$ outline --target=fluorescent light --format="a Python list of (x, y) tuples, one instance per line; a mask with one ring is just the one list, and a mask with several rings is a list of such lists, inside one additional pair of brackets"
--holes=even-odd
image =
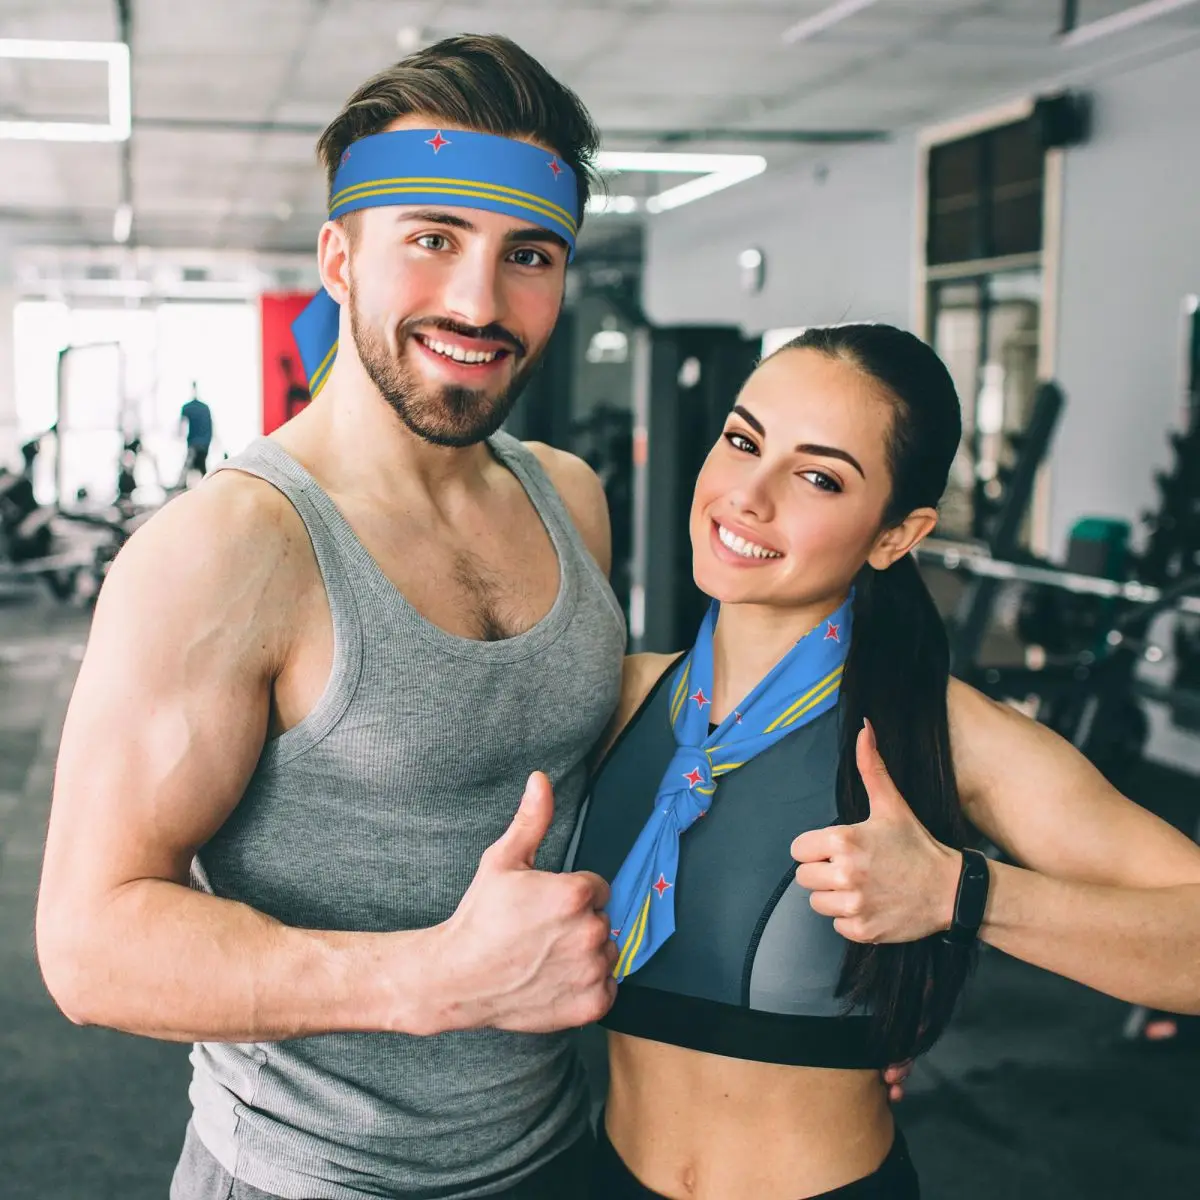
[(722, 190), (762, 173), (766, 167), (766, 160), (760, 156), (741, 156), (748, 160), (735, 167), (731, 167), (724, 171), (716, 171), (671, 188), (647, 200), (646, 209), (653, 213), (672, 209)]
[(91, 61), (108, 61), (117, 49), (128, 50), (124, 43), (111, 42), (71, 41), (39, 39), (0, 39), (0, 57), (22, 59)]
[(1148, 0), (1146, 2), (1078, 27), (1061, 38), (1059, 43), (1065, 48), (1072, 48), (1089, 43), (1106, 36), (1126, 30), (1194, 4), (1198, 0)]
[[(615, 172), (630, 171), (693, 174), (700, 177), (668, 189), (645, 200), (645, 210), (652, 213), (667, 211), (729, 187), (762, 173), (767, 167), (767, 159), (758, 155), (605, 151), (597, 155), (597, 167), (602, 171)], [(628, 208), (629, 196), (610, 197), (611, 203), (594, 211), (611, 212), (636, 211), (637, 202)]]
[(840, 0), (828, 8), (791, 26), (781, 35), (784, 42), (791, 44), (811, 38), (816, 35), (875, 4), (878, 0)]
[(696, 173), (721, 171), (750, 160), (763, 161), (757, 156), (747, 155), (694, 153), (601, 151), (597, 156), (597, 166), (600, 171), (634, 171), (672, 173)]
[(639, 206), (638, 198), (633, 195), (596, 195), (589, 197), (586, 207), (587, 214), (604, 214), (608, 213), (627, 214), (636, 212)]
[(120, 244), (128, 243), (132, 227), (133, 214), (131, 205), (127, 203), (122, 203), (115, 209), (112, 235), (114, 241)]
[(95, 61), (107, 63), (109, 112), (107, 123), (84, 122), (0, 121), (0, 138), (29, 140), (115, 142), (128, 140), (131, 133), (131, 87), (129, 47), (122, 42), (88, 42), (18, 39), (0, 39), (0, 58), (53, 61)]

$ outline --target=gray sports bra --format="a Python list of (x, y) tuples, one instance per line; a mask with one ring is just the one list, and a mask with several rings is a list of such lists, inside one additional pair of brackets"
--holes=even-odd
[[(675, 891), (676, 931), (653, 958), (620, 985), (617, 1000), (602, 1024), (615, 1031), (736, 1058), (794, 1065), (861, 1068), (886, 1065), (869, 1049), (868, 1016), (862, 1009), (848, 1014), (836, 992), (846, 945), (829, 919), (812, 911), (807, 892), (795, 883), (790, 845), (798, 833), (835, 824), (840, 716), (836, 708), (799, 729), (721, 780), (709, 812), (682, 835)], [(676, 747), (667, 712), (674, 663), (667, 668), (597, 770), (579, 832), (573, 866), (612, 880), (650, 813), (658, 785)]]

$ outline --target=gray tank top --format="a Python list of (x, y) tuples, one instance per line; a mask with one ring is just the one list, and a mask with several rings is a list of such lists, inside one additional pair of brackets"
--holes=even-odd
[[(560, 568), (560, 589), (551, 611), (525, 634), (487, 643), (450, 635), (421, 617), (386, 578), (320, 485), (278, 445), (263, 438), (226, 465), (267, 480), (288, 498), (306, 525), (328, 595), (334, 631), (333, 669), (324, 694), (305, 721), (267, 743), (240, 805), (193, 862), (193, 886), (243, 902), (293, 927), (369, 932), (427, 928), (450, 918), (473, 877), (481, 854), (509, 825), (530, 771), (544, 769), (555, 786), (555, 820), (537, 858), (542, 869), (561, 870), (586, 785), (585, 758), (617, 704), (626, 628), (615, 598), (534, 455), (501, 432), (490, 439), (491, 451), (521, 482), (553, 540)], [(288, 1200), (348, 1200), (384, 1196), (463, 1198), (495, 1194), (532, 1172), (583, 1133), (588, 1109), (585, 1082), (571, 1034), (517, 1034), (488, 1029), (423, 1037), (384, 1034), (330, 1035), (266, 1044), (197, 1044), (192, 1053), (194, 1126), (207, 1149), (235, 1178)]]

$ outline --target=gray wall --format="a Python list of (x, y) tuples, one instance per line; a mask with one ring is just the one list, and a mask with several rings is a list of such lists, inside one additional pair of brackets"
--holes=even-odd
[[(1052, 472), (1050, 552), (1061, 556), (1069, 527), (1082, 514), (1109, 514), (1133, 521), (1157, 500), (1151, 473), (1171, 460), (1165, 438), (1178, 419), (1180, 307), (1185, 294), (1200, 292), (1200, 50), (1087, 84), (1096, 104), (1093, 138), (1066, 154), (1058, 375), (1068, 395), (1068, 408), (1056, 438)], [(644, 303), (653, 320), (665, 324), (735, 323), (751, 334), (773, 327), (861, 319), (911, 323), (917, 150), (908, 139), (884, 146), (850, 147), (821, 157), (829, 172), (822, 178), (812, 162), (788, 172), (775, 172), (647, 222)], [(737, 254), (756, 245), (767, 255), (768, 278), (763, 293), (749, 297), (739, 286)]]
[[(650, 318), (658, 324), (735, 324), (751, 335), (770, 328), (870, 318), (908, 325), (911, 307), (911, 271), (917, 158), (914, 144), (907, 138), (895, 144), (840, 149), (782, 173), (768, 172), (746, 183), (647, 221), (643, 301)], [(766, 257), (766, 283), (760, 294), (748, 295), (739, 284), (738, 254), (749, 246), (761, 249)]]
[(1051, 550), (1061, 553), (1070, 524), (1081, 514), (1110, 514), (1135, 521), (1142, 510), (1158, 503), (1151, 472), (1172, 460), (1165, 438), (1179, 416), (1180, 308), (1184, 295), (1200, 292), (1200, 50), (1099, 83), (1094, 89), (1095, 119), (1092, 141), (1067, 153), (1066, 164), (1058, 373), (1069, 399), (1053, 458)]

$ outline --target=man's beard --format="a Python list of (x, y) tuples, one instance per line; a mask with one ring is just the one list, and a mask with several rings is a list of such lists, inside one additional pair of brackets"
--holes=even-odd
[(499, 429), (512, 410), (540, 355), (527, 355), (514, 372), (508, 385), (494, 396), (485, 391), (452, 385), (433, 388), (423, 385), (400, 357), (415, 328), (426, 334), (438, 330), (504, 342), (510, 355), (525, 356), (524, 346), (512, 333), (492, 325), (483, 329), (461, 325), (442, 318), (414, 320), (397, 330), (395, 356), (381, 335), (360, 320), (353, 287), (350, 298), (351, 331), (361, 363), (380, 394), (409, 429), (424, 440), (437, 445), (460, 448), (478, 444)]

